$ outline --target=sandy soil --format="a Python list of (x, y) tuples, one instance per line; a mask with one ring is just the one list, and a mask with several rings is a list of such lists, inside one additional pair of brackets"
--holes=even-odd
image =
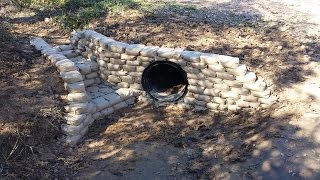
[[(320, 179), (320, 135), (319, 76), (320, 46), (316, 19), (318, 15), (314, 8), (320, 4), (311, 0), (298, 3), (289, 0), (278, 2), (261, 1), (203, 1), (200, 5), (195, 1), (180, 1), (180, 3), (189, 2), (188, 6), (167, 6), (141, 14), (135, 10), (116, 15), (111, 15), (91, 25), (96, 30), (115, 39), (131, 43), (139, 43), (169, 47), (181, 47), (192, 50), (238, 56), (251, 70), (264, 77), (273, 90), (273, 94), (279, 96), (279, 101), (268, 110), (255, 112), (238, 112), (234, 113), (222, 112), (217, 114), (186, 112), (176, 106), (158, 107), (153, 105), (141, 104), (95, 122), (81, 144), (74, 148), (62, 147), (57, 140), (59, 136), (59, 125), (63, 121), (61, 117), (63, 104), (60, 100), (58, 94), (63, 94), (62, 85), (53, 67), (36, 53), (28, 43), (30, 36), (39, 36), (55, 44), (65, 44), (69, 32), (50, 22), (44, 22), (44, 17), (28, 11), (22, 13), (8, 12), (0, 17), (1, 22), (8, 27), (7, 32), (12, 35), (1, 42), (0, 61), (1, 65), (0, 118), (0, 177), (6, 179), (106, 179)], [(189, 7), (192, 2), (197, 8)], [(311, 10), (309, 2), (313, 2)], [(304, 20), (303, 28), (300, 20)], [(309, 8), (306, 13), (303, 8)], [(307, 15), (313, 18), (303, 18)]]

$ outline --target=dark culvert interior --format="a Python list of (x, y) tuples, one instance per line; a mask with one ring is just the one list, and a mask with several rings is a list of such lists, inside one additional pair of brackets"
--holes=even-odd
[(188, 82), (186, 72), (177, 64), (172, 62), (166, 61), (156, 61), (149, 65), (144, 71), (142, 77), (142, 85), (144, 89), (150, 96), (152, 98), (157, 101), (164, 102), (173, 102), (177, 101), (185, 95), (187, 91)]

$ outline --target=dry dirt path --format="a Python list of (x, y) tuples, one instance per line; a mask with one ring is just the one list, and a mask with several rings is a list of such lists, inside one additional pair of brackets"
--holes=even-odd
[[(78, 150), (77, 154), (83, 163), (82, 169), (73, 177), (80, 179), (183, 179), (305, 179), (319, 179), (319, 146), (307, 137), (307, 138), (297, 136), (298, 131), (295, 126), (289, 124), (290, 115), (272, 115), (268, 112), (253, 113), (227, 114), (202, 114), (180, 111), (175, 107), (156, 107), (141, 104), (121, 114), (102, 120), (96, 124), (89, 133), (88, 137)], [(105, 129), (106, 123), (108, 127)]]
[(275, 22), (279, 22), (283, 23), (281, 29), (283, 31), (292, 31), (298, 37), (302, 38), (305, 36), (320, 36), (320, 12), (319, 10), (320, 6), (320, 2), (316, 0), (205, 0), (201, 1), (197, 0), (174, 0), (173, 2), (183, 5), (192, 5), (196, 7), (221, 11), (230, 10), (234, 11), (234, 13), (244, 13), (255, 16), (258, 15), (262, 20), (266, 21)]

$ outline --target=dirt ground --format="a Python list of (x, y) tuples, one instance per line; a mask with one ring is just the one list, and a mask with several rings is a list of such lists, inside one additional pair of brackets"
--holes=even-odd
[[(236, 56), (252, 71), (264, 78), (272, 89), (273, 94), (279, 97), (278, 102), (267, 110), (212, 113), (207, 112), (199, 113), (185, 111), (173, 105), (162, 107), (140, 103), (121, 112), (95, 122), (81, 143), (74, 148), (64, 147), (59, 144), (59, 128), (62, 121), (63, 104), (59, 98), (59, 94), (63, 94), (62, 83), (54, 67), (42, 58), (29, 44), (29, 37), (38, 35), (53, 44), (68, 43), (69, 30), (62, 28), (52, 21), (44, 22), (45, 17), (30, 10), (19, 11), (11, 6), (1, 7), (0, 64), (0, 179), (320, 179), (320, 108), (319, 104), (320, 98), (320, 36), (318, 26), (314, 21), (319, 16), (311, 10), (306, 15), (313, 17), (300, 28), (305, 14), (300, 7), (310, 7), (292, 5), (292, 1), (286, 0), (286, 4), (271, 4), (261, 0), (242, 4), (237, 1), (204, 1), (202, 5), (193, 1), (179, 1), (181, 6), (167, 6), (142, 13), (136, 10), (132, 10), (119, 14), (111, 14), (90, 25), (95, 30), (120, 41), (168, 47), (180, 47), (193, 50)], [(184, 6), (186, 2), (193, 6)]]

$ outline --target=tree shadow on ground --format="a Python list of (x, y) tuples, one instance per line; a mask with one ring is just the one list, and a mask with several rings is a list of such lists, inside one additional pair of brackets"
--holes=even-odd
[[(282, 104), (278, 104), (266, 111), (249, 112), (243, 111), (237, 112), (200, 114), (188, 112), (174, 113), (177, 109), (173, 109), (169, 112), (163, 108), (154, 108), (146, 106), (138, 106), (120, 118), (113, 118), (117, 123), (106, 128), (99, 127), (100, 132), (93, 128), (89, 132), (96, 134), (85, 141), (81, 148), (85, 149), (83, 157), (90, 157), (97, 160), (98, 175), (103, 177), (104, 171), (110, 173), (121, 179), (125, 179), (138, 172), (142, 172), (138, 178), (149, 178), (143, 168), (135, 166), (145, 159), (152, 158), (152, 152), (159, 152), (161, 146), (169, 145), (168, 150), (172, 155), (182, 159), (180, 164), (170, 164), (172, 157), (165, 155), (161, 160), (161, 150), (159, 159), (172, 168), (177, 178), (185, 172), (192, 177), (207, 179), (213, 178), (258, 179), (298, 179), (302, 178), (315, 179), (320, 177), (317, 161), (319, 146), (314, 139), (297, 135), (300, 128), (289, 123), (299, 119), (299, 115), (294, 112), (276, 112)], [(275, 92), (280, 91), (284, 88), (289, 88), (304, 81), (306, 77), (313, 75), (314, 71), (307, 66), (312, 58), (316, 58), (320, 52), (314, 49), (317, 43), (305, 43), (293, 38), (290, 33), (279, 30), (281, 24), (264, 22), (259, 14), (249, 14), (228, 9), (215, 10), (225, 5), (221, 4), (212, 8), (193, 8), (181, 6), (169, 6), (144, 15), (140, 18), (133, 18), (120, 21), (107, 18), (106, 24), (101, 24), (95, 29), (107, 36), (123, 42), (170, 47), (180, 47), (191, 50), (221, 54), (240, 57), (241, 61), (260, 76), (267, 79)], [(153, 178), (158, 177), (157, 172), (153, 172)], [(143, 148), (136, 148), (142, 144), (146, 143)], [(181, 154), (177, 153), (173, 149), (179, 149)], [(169, 175), (164, 178), (176, 177)], [(210, 17), (210, 12), (215, 12)], [(91, 172), (85, 172), (85, 176)]]
[[(254, 13), (244, 10), (239, 0), (234, 0), (227, 3), (220, 3), (208, 8), (199, 8), (192, 6), (185, 6), (177, 4), (169, 3), (160, 8), (153, 11), (143, 11), (144, 15), (140, 18), (116, 20), (111, 22), (105, 22), (101, 17), (97, 26), (97, 31), (121, 41), (171, 47), (182, 47), (191, 50), (221, 54), (239, 57), (249, 68), (257, 73), (270, 79), (269, 84), (274, 85), (274, 89), (279, 90), (305, 81), (305, 77), (314, 75), (313, 70), (305, 67), (312, 61), (319, 61), (320, 55), (319, 42), (301, 42), (288, 32), (279, 30), (284, 22), (266, 22), (258, 12)], [(76, 11), (82, 8), (72, 1), (68, 1), (58, 9), (46, 9), (38, 12), (33, 16), (25, 18), (20, 18), (10, 19), (14, 22), (36, 22), (41, 21), (47, 16), (54, 17), (59, 16), (63, 13), (62, 9)], [(84, 4), (85, 7), (90, 7), (103, 1), (100, 0)], [(129, 1), (122, 2), (139, 9), (139, 4)], [(98, 18), (94, 17), (85, 22), (79, 21), (82, 27), (91, 21)]]
[[(294, 114), (275, 115), (270, 111), (247, 112), (243, 111), (223, 113), (195, 113), (188, 111), (182, 111), (174, 107), (155, 107), (151, 105), (139, 105), (112, 118), (100, 119), (91, 129), (87, 138), (80, 148), (80, 159), (89, 159), (80, 170), (76, 176), (85, 177), (102, 177), (107, 178), (104, 174), (112, 175), (120, 179), (130, 179), (183, 178), (190, 179), (194, 178), (201, 179), (223, 178), (248, 179), (298, 179), (302, 178), (315, 179), (320, 177), (316, 159), (319, 145), (309, 138), (298, 136), (298, 127), (288, 123), (295, 118)], [(110, 125), (110, 121), (116, 121), (117, 123), (108, 127), (103, 126), (103, 121)], [(147, 168), (149, 172), (139, 165), (150, 161)], [(88, 164), (94, 159), (93, 164)], [(93, 168), (89, 172), (88, 167)]]
[[(245, 64), (259, 75), (270, 79), (269, 83), (274, 85), (277, 90), (284, 88), (290, 87), (295, 84), (303, 82), (306, 76), (310, 76), (314, 73), (312, 69), (306, 69), (311, 59), (315, 59), (320, 55), (320, 51), (314, 48), (316, 45), (311, 43), (301, 42), (295, 38), (288, 32), (279, 30), (283, 22), (265, 22), (259, 13), (254, 14), (244, 11), (240, 11), (241, 7), (237, 10), (227, 7), (233, 7), (228, 4), (221, 3), (216, 6), (208, 8), (193, 8), (182, 6), (165, 6), (162, 8), (146, 14), (140, 18), (130, 19), (120, 21), (116, 20), (108, 19), (106, 24), (100, 25), (101, 29), (96, 29), (102, 33), (117, 40), (132, 43), (140, 43), (150, 45), (155, 45), (169, 47), (182, 47), (191, 50), (221, 54), (239, 57), (241, 62)], [(312, 55), (308, 55), (309, 51), (313, 51)], [(237, 5), (237, 1), (232, 1)]]
[[(120, 118), (116, 116), (95, 122), (83, 144), (79, 144), (79, 157), (73, 157), (74, 151), (68, 155), (76, 160), (69, 162), (67, 156), (54, 158), (49, 161), (40, 161), (39, 166), (44, 167), (51, 163), (55, 166), (61, 163), (57, 170), (63, 172), (56, 174), (53, 169), (48, 170), (48, 177), (68, 175), (67, 169), (76, 173), (86, 167), (96, 163), (91, 161), (91, 157), (96, 157), (97, 162), (102, 161), (102, 171), (107, 170), (120, 177), (124, 176), (129, 172), (135, 171), (132, 167), (139, 157), (148, 159), (149, 153), (156, 151), (162, 145), (168, 145), (169, 150), (174, 148), (162, 159), (166, 162), (171, 162), (170, 167), (175, 165), (177, 172), (181, 166), (182, 172), (187, 172), (191, 176), (199, 178), (224, 177), (239, 177), (248, 178), (276, 176), (298, 178), (303, 177), (313, 179), (319, 178), (319, 173), (310, 166), (313, 162), (307, 156), (319, 147), (310, 139), (295, 135), (299, 128), (289, 124), (290, 120), (297, 118), (297, 114), (291, 113), (274, 114), (274, 108), (264, 112), (246, 112), (197, 114), (189, 112), (175, 113), (164, 108), (153, 108), (149, 106), (138, 106), (121, 115), (129, 121), (121, 121), (115, 125)], [(236, 13), (232, 10), (197, 9), (172, 6), (163, 8), (151, 13), (146, 13), (142, 18), (121, 21), (107, 19), (107, 25), (101, 23), (97, 30), (110, 37), (131, 43), (139, 43), (171, 47), (184, 47), (189, 50), (194, 50), (228, 55), (240, 57), (243, 63), (260, 76), (272, 79), (270, 83), (275, 85), (277, 90), (302, 82), (306, 76), (313, 74), (312, 70), (304, 69), (308, 62), (303, 59), (305, 54), (313, 50), (311, 57), (316, 58), (319, 51), (315, 49), (317, 43), (304, 43), (297, 41), (284, 32), (278, 30), (278, 26), (267, 26), (261, 19), (260, 14), (253, 15), (253, 21), (247, 20), (252, 17), (245, 13)], [(13, 89), (3, 92), (3, 102), (11, 100), (8, 95), (16, 89), (26, 92), (30, 90), (14, 85)], [(150, 145), (142, 145), (144, 154), (135, 157), (136, 148), (135, 144), (142, 142)], [(171, 151), (186, 164), (180, 166), (176, 163), (172, 163)], [(8, 134), (2, 134), (1, 138), (13, 140), (17, 138)], [(9, 21), (24, 22), (29, 23), (31, 19), (22, 19), (16, 18)], [(14, 98), (24, 106), (13, 106), (17, 108), (23, 108), (29, 105), (23, 103), (23, 99)], [(209, 17), (205, 16), (210, 10), (218, 13)], [(36, 95), (36, 91), (43, 89), (38, 87), (33, 89), (32, 96)], [(9, 62), (10, 66), (2, 66), (12, 69), (15, 65)], [(31, 174), (32, 170), (24, 169), (26, 173)], [(34, 129), (32, 134), (36, 134), (40, 129)], [(18, 63), (24, 61), (19, 57)], [(26, 111), (32, 111), (30, 106)], [(17, 43), (13, 46), (20, 47)], [(7, 113), (4, 108), (3, 114)], [(34, 22), (41, 20), (37, 18)], [(86, 148), (87, 151), (80, 151)]]
[[(32, 179), (43, 178), (48, 174), (53, 173), (53, 169), (51, 170), (46, 166), (56, 159), (56, 163), (63, 166), (65, 162), (58, 160), (58, 156), (62, 151), (60, 146), (57, 142), (57, 138), (60, 132), (60, 125), (62, 122), (62, 110), (63, 104), (57, 94), (64, 95), (63, 84), (55, 68), (47, 62), (43, 60), (43, 57), (30, 46), (28, 35), (14, 32), (10, 27), (2, 28), (10, 23), (4, 25), (1, 21), (0, 23), (1, 35), (0, 50), (0, 66), (2, 67), (0, 71), (0, 153), (0, 179)], [(69, 170), (66, 166), (65, 171)]]

